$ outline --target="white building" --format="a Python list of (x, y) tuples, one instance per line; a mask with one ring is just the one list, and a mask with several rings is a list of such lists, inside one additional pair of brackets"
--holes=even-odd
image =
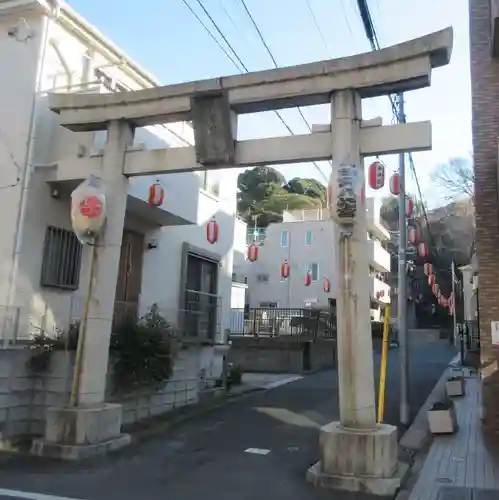
[[(107, 132), (74, 133), (59, 126), (58, 116), (47, 108), (47, 92), (124, 92), (156, 86), (160, 83), (64, 3), (41, 0), (0, 0), (0, 64), (3, 69), (0, 126), (0, 207), (1, 213), (0, 264), (0, 334), (5, 343), (27, 339), (34, 327), (44, 327), (48, 332), (65, 328), (81, 315), (82, 298), (87, 280), (87, 251), (82, 249), (71, 230), (69, 194), (75, 186), (68, 182), (50, 184), (45, 177), (58, 162), (102, 154)], [(176, 323), (185, 309), (217, 310), (214, 314), (201, 314), (210, 321), (190, 321), (187, 334), (208, 346), (223, 341), (230, 319), (235, 232), (246, 233), (241, 221), (236, 221), (236, 173), (231, 171), (163, 175), (158, 178), (165, 189), (165, 202), (159, 209), (146, 203), (149, 187), (157, 178), (141, 177), (132, 178), (123, 236), (122, 257), (115, 303), (115, 320), (127, 315), (139, 316), (154, 303), (158, 304), (168, 319)], [(193, 130), (188, 122), (136, 129), (134, 146), (140, 150), (193, 145)], [(219, 225), (219, 241), (212, 245), (207, 242), (205, 224), (214, 217)], [(244, 254), (244, 235), (238, 252)], [(240, 294), (237, 284), (234, 294)]]
[[(247, 264), (248, 280), (248, 298), (250, 307), (302, 308), (307, 307), (327, 307), (331, 299), (335, 299), (338, 292), (334, 250), (334, 233), (337, 227), (331, 220), (326, 209), (300, 210), (283, 213), (283, 223), (272, 224), (266, 229), (264, 238), (260, 235), (261, 245), (257, 262)], [(384, 281), (384, 274), (390, 272), (390, 255), (381, 242), (389, 241), (389, 232), (380, 224), (378, 205), (372, 197), (367, 202), (368, 248), (370, 259), (370, 281), (372, 304), (372, 316), (374, 320), (380, 320), (380, 308), (390, 300), (390, 288)], [(281, 265), (286, 260), (290, 266), (290, 276), (286, 279), (281, 278)], [(324, 292), (324, 279), (329, 279), (331, 287), (329, 293)], [(307, 271), (310, 271), (312, 280), (309, 286), (304, 285)]]

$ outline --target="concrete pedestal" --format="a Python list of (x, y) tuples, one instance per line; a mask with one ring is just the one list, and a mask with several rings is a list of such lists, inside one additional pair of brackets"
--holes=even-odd
[(77, 460), (104, 454), (116, 450), (129, 444), (131, 440), (130, 435), (121, 433), (122, 415), (122, 408), (120, 404), (103, 404), (71, 408), (48, 408), (46, 416), (46, 422), (45, 437), (33, 441), (31, 452), (35, 455), (68, 460)]
[(394, 494), (399, 489), (404, 478), (409, 469), (408, 465), (398, 462), (398, 454), (397, 431), (396, 427), (388, 425), (378, 425), (374, 431), (365, 431), (342, 428), (339, 422), (332, 422), (321, 429), (320, 436), (321, 460), (309, 469), (307, 473), (307, 480), (318, 487), (390, 496)]

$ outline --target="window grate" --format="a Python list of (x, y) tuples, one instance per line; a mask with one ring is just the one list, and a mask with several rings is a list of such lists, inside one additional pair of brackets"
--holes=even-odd
[(82, 256), (82, 245), (77, 238), (73, 231), (63, 229), (52, 226), (48, 226), (46, 232), (40, 282), (41, 286), (60, 288), (70, 290), (78, 290)]

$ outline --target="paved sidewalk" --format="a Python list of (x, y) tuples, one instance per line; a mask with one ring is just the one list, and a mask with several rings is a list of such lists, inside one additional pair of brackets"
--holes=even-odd
[(499, 455), (492, 454), (483, 441), (479, 414), (480, 410), (480, 381), (478, 375), (472, 374), (465, 367), (466, 389), (466, 396), (455, 400), (459, 427), (458, 433), (450, 436), (435, 436), (417, 481), (410, 495), (408, 500), (499, 500)]
[(257, 373), (244, 373), (242, 379), (242, 384), (231, 388), (231, 393), (244, 393), (256, 390), (266, 390), (278, 387), (302, 379), (304, 376), (293, 374), (279, 374)]

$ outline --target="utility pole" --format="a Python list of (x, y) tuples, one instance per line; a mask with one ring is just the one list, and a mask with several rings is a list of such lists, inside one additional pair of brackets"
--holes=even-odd
[[(399, 182), (400, 186), (399, 197), (399, 242), (398, 265), (398, 329), (400, 365), (400, 423), (407, 426), (410, 422), (409, 384), (408, 350), (407, 314), (407, 271), (406, 267), (407, 249), (407, 233), (406, 212), (405, 208), (406, 202), (405, 167), (405, 153), (400, 153), (399, 158)], [(404, 97), (401, 92), (398, 96), (398, 119), (399, 123), (405, 123)]]

